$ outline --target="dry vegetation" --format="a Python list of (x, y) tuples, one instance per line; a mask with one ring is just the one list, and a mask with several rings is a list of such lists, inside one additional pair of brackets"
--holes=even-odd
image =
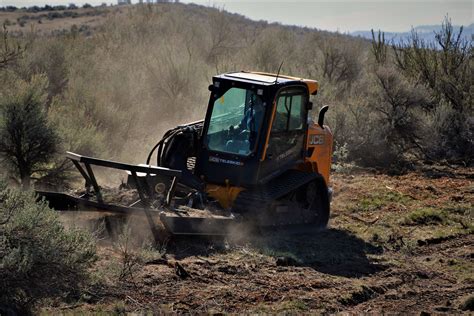
[[(89, 8), (72, 10), (81, 16), (89, 12), (98, 19), (93, 26), (80, 21), (72, 28), (61, 22), (77, 18), (54, 18), (58, 23), (56, 32), (49, 32), (45, 29), (9, 30), (3, 50), (18, 44), (22, 53), (0, 74), (2, 98), (17, 90), (18, 82), (30, 82), (35, 75), (42, 74), (47, 77), (47, 99), (45, 105), (50, 122), (61, 136), (61, 147), (57, 152), (62, 153), (64, 149), (142, 164), (148, 150), (167, 129), (178, 124), (202, 118), (207, 104), (207, 87), (213, 75), (227, 71), (245, 69), (275, 72), (283, 60), (282, 72), (298, 76), (320, 79), (322, 92), (315, 98), (316, 105), (330, 104), (329, 123), (335, 133), (337, 159), (342, 162), (354, 162), (361, 165), (401, 171), (423, 161), (471, 164), (473, 155), (472, 88), (472, 43), (460, 40), (451, 31), (449, 21), (445, 21), (445, 31), (438, 40), (446, 47), (445, 51), (436, 50), (413, 35), (412, 41), (392, 49), (380, 36), (372, 42), (335, 33), (251, 21), (241, 16), (195, 5), (159, 4), (111, 8)], [(41, 185), (57, 185), (47, 171), (56, 176), (66, 168), (59, 157), (39, 173), (32, 173), (33, 178), (44, 178)], [(4, 23), (8, 14), (17, 15), (22, 13), (2, 12)], [(32, 17), (45, 12), (23, 13)]]
[[(2, 112), (0, 154), (1, 173), (13, 183), (27, 185), (31, 176), (35, 188), (71, 186), (70, 167), (61, 156), (65, 150), (135, 163), (143, 163), (147, 152), (169, 127), (202, 118), (207, 105), (208, 87), (213, 74), (242, 69), (275, 72), (283, 60), (282, 73), (320, 80), (322, 90), (314, 100), (316, 107), (330, 103), (328, 123), (334, 131), (336, 143), (333, 210), (330, 229), (322, 232), (280, 231), (249, 232), (248, 236), (223, 240), (173, 240), (157, 249), (147, 245), (147, 237), (130, 238), (143, 230), (138, 220), (108, 235), (117, 222), (123, 227), (124, 218), (106, 217), (101, 225), (96, 219), (62, 217), (68, 227), (86, 223), (97, 234), (99, 259), (90, 270), (88, 282), (68, 293), (48, 293), (36, 306), (46, 312), (73, 311), (144, 312), (308, 312), (333, 313), (341, 311), (382, 313), (449, 312), (472, 311), (473, 275), (473, 169), (472, 42), (459, 41), (446, 20), (444, 35), (438, 37), (446, 50), (437, 50), (414, 37), (403, 46), (391, 47), (376, 33), (372, 42), (339, 34), (254, 21), (216, 9), (182, 4), (161, 4), (105, 8), (83, 8), (73, 10), (78, 16), (64, 15), (65, 10), (46, 12), (0, 12), (0, 21), (6, 28), (0, 44), (0, 108)], [(5, 112), (19, 117), (12, 126), (26, 126), (35, 121), (36, 131), (46, 130), (59, 139), (48, 152), (28, 162), (27, 176), (19, 170), (19, 158), (7, 152), (9, 132)], [(31, 117), (12, 114), (32, 106), (38, 115)], [(35, 143), (28, 128), (12, 128)], [(89, 243), (78, 245), (89, 254)], [(6, 212), (4, 200), (0, 199), (0, 211)], [(93, 264), (92, 254), (82, 266)], [(356, 165), (371, 168), (360, 172)], [(5, 251), (0, 248), (1, 261)]]

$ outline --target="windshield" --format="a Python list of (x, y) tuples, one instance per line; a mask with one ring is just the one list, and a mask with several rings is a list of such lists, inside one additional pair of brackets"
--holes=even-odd
[(207, 145), (210, 150), (237, 154), (242, 155), (248, 155), (253, 151), (263, 117), (264, 113), (264, 105), (260, 96), (257, 95), (255, 91), (239, 88), (232, 88), (227, 91), (219, 98), (214, 101), (212, 113), (206, 137), (206, 141)]

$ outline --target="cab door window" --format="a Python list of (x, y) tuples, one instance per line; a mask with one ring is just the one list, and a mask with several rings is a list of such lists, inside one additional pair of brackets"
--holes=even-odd
[(276, 100), (277, 109), (276, 107), (275, 117), (272, 128), (272, 132), (295, 131), (302, 130), (304, 125), (305, 115), (305, 103), (307, 102), (305, 92), (301, 89), (289, 89), (280, 93)]
[(276, 105), (275, 114), (271, 130), (269, 143), (267, 149), (267, 157), (271, 161), (276, 161), (277, 164), (283, 166), (291, 161), (297, 160), (301, 158), (303, 153), (305, 134), (304, 130), (307, 113), (306, 103), (308, 102), (307, 90), (302, 87), (290, 87), (280, 91), (276, 98)]

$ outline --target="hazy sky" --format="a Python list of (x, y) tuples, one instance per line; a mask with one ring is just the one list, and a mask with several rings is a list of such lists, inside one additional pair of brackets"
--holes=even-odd
[(357, 1), (353, 0), (335, 1), (277, 1), (273, 0), (245, 1), (196, 1), (192, 2), (205, 4), (214, 3), (229, 11), (243, 14), (253, 19), (282, 22), (282, 23), (315, 27), (323, 29), (343, 32), (360, 30), (381, 29), (388, 31), (408, 31), (413, 26), (431, 24), (439, 24), (445, 15), (449, 14), (454, 24), (468, 25), (473, 22), (473, 1), (410, 1), (404, 0), (392, 1)]
[[(266, 20), (272, 22), (313, 27), (321, 29), (344, 32), (360, 30), (381, 29), (385, 31), (408, 31), (413, 26), (431, 24), (439, 24), (447, 13), (454, 24), (467, 25), (473, 23), (473, 0), (440, 0), (436, 1), (404, 0), (380, 0), (376, 1), (336, 0), (331, 1), (309, 0), (286, 1), (270, 0), (221, 0), (217, 1), (205, 0), (195, 0), (191, 1), (181, 0), (181, 2), (191, 2), (223, 8), (228, 11), (242, 14), (255, 20)], [(0, 0), (0, 6), (10, 5), (25, 6), (50, 4), (54, 5), (71, 3), (82, 4), (87, 2), (96, 5), (103, 2), (114, 3), (117, 1), (105, 0)], [(131, 0), (136, 3), (139, 0)]]

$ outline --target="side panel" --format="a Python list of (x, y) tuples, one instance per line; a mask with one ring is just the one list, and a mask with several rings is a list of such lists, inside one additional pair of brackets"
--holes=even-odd
[(306, 151), (308, 154), (305, 161), (314, 165), (315, 163), (317, 172), (321, 174), (325, 180), (327, 185), (329, 184), (330, 176), (330, 171), (332, 158), (333, 146), (333, 134), (328, 126), (324, 125), (324, 129), (317, 124), (313, 123), (308, 126), (308, 133), (306, 147)]

